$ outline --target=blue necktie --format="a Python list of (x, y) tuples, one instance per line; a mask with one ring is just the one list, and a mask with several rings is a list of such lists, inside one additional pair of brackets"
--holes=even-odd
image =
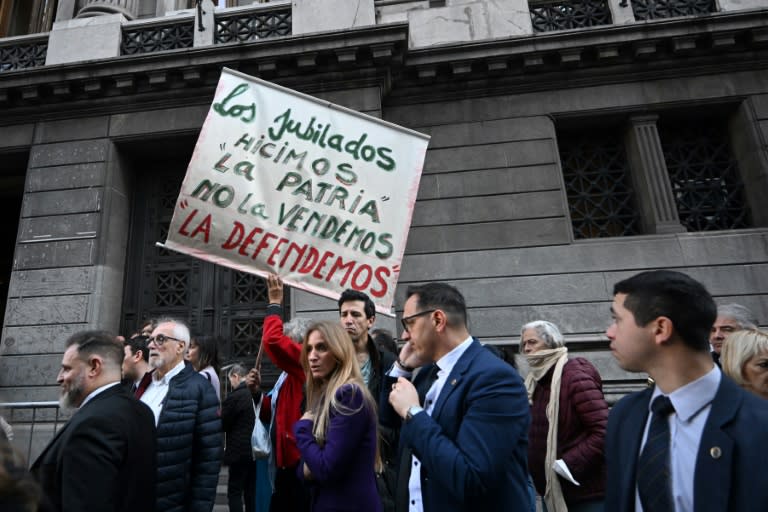
[(638, 460), (637, 481), (637, 486), (640, 499), (644, 512), (674, 512), (670, 460), (670, 433), (668, 417), (675, 410), (668, 397), (659, 394), (654, 400), (651, 407), (653, 413), (646, 442)]

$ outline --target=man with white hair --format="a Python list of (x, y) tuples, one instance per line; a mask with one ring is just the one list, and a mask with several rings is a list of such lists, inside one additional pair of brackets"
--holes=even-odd
[(717, 316), (710, 332), (710, 341), (712, 358), (717, 365), (720, 366), (720, 356), (723, 343), (728, 335), (734, 332), (745, 329), (757, 329), (757, 321), (754, 314), (746, 307), (742, 305), (734, 303), (729, 304), (719, 305), (717, 309)]
[(152, 381), (141, 398), (153, 411), (157, 428), (157, 462), (155, 511), (160, 512), (210, 512), (214, 505), (222, 454), (222, 426), (218, 413), (219, 401), (208, 380), (193, 369), (192, 365), (184, 360), (184, 354), (189, 344), (190, 336), (188, 327), (178, 319), (159, 319), (148, 341), (149, 363), (155, 369)]

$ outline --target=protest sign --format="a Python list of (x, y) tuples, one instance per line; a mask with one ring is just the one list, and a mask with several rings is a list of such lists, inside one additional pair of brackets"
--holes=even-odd
[(164, 247), (235, 269), (260, 275), (276, 272), (289, 285), (335, 299), (347, 287), (369, 294), (380, 313), (390, 314), (429, 139), (426, 135), (224, 68), (185, 177)]

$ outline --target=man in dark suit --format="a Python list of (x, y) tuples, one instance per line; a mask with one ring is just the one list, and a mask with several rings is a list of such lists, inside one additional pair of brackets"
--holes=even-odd
[(85, 331), (68, 338), (57, 381), (61, 388), (60, 405), (65, 409), (76, 409), (71, 419), (62, 427), (32, 466), (32, 471), (44, 491), (44, 504), (41, 510), (60, 511), (126, 512), (149, 511), (154, 505), (155, 433), (154, 420), (151, 410), (132, 396), (120, 384), (122, 363), (124, 355), (122, 344), (107, 332)]
[[(389, 373), (391, 389), (387, 402), (381, 404), (383, 422), (393, 422), (403, 418), (400, 441), (402, 452), (396, 499), (398, 511), (452, 512), (483, 510), (530, 510), (527, 476), (527, 435), (530, 419), (529, 406), (522, 380), (515, 370), (485, 349), (468, 333), (466, 306), (463, 296), (452, 286), (441, 282), (408, 287), (402, 321), (404, 346), (395, 365)], [(421, 368), (412, 383), (408, 378), (417, 366)]]
[(615, 284), (612, 308), (613, 322), (607, 330), (612, 352), (618, 363), (624, 370), (649, 373), (656, 386), (625, 397), (610, 412), (606, 436), (607, 484), (605, 510), (615, 512), (684, 512), (763, 511), (768, 503), (768, 472), (761, 470), (768, 455), (768, 403), (743, 390), (720, 372), (710, 356), (708, 335), (716, 316), (716, 305), (704, 286), (682, 273), (669, 271), (653, 271), (639, 274)]

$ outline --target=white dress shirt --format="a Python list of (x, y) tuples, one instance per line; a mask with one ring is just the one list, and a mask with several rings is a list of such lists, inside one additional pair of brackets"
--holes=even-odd
[(169, 387), (170, 380), (181, 372), (185, 366), (184, 359), (161, 378), (157, 380), (157, 372), (153, 372), (153, 377), (145, 392), (139, 399), (150, 407), (155, 417), (155, 424), (158, 425), (161, 412)]
[(110, 383), (100, 387), (91, 392), (83, 401), (78, 408), (82, 408), (86, 403), (104, 391), (114, 386), (119, 384), (119, 380), (114, 382)]
[[(670, 430), (670, 457), (673, 501), (676, 509), (669, 512), (694, 512), (694, 481), (696, 460), (703, 430), (711, 409), (711, 404), (715, 396), (721, 380), (721, 372), (716, 364), (712, 370), (698, 379), (674, 391), (668, 396), (675, 410), (668, 418)], [(645, 445), (652, 416), (651, 405), (654, 399), (664, 393), (656, 386), (648, 405), (649, 412), (639, 454)], [(635, 485), (635, 512), (643, 512), (638, 492)]]
[[(453, 369), (456, 363), (473, 342), (472, 337), (469, 337), (459, 345), (439, 359), (436, 363), (439, 369), (437, 373), (437, 378), (433, 383), (425, 396), (425, 402), (422, 406), (427, 414), (431, 415), (438, 397), (440, 396), (441, 391)], [(409, 481), (409, 512), (423, 512), (423, 508), (421, 490), (420, 467), (421, 463), (418, 458), (414, 455), (411, 462), (411, 471)], [(395, 364), (389, 374), (390, 377), (409, 377), (410, 373), (402, 370)]]

